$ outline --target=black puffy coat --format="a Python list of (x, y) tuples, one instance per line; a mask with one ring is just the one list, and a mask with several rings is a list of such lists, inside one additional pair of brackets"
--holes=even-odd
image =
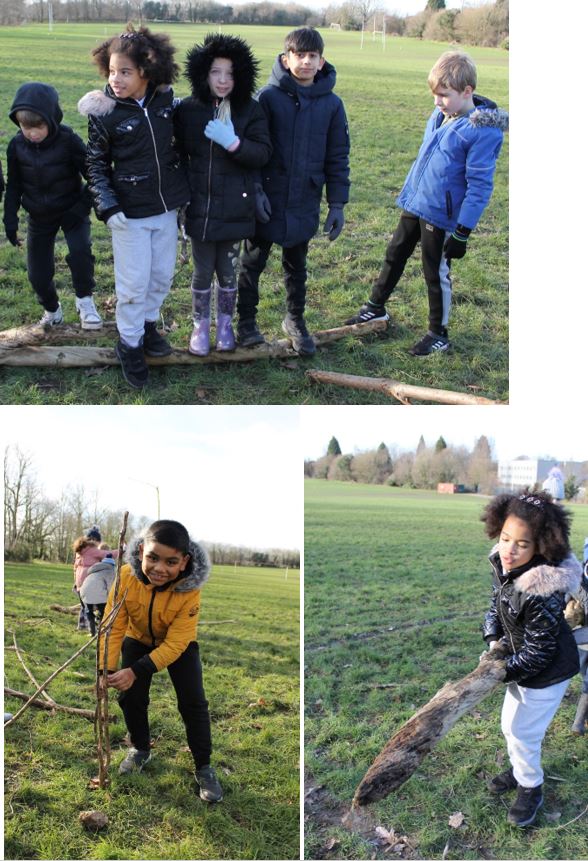
[(184, 205), (189, 199), (188, 182), (173, 141), (173, 115), (179, 101), (174, 98), (171, 87), (154, 87), (149, 84), (142, 108), (135, 99), (117, 99), (108, 84), (103, 91), (95, 90), (85, 95), (78, 103), (78, 111), (88, 117), (87, 169), (89, 185), (98, 218), (106, 222), (113, 213), (121, 211), (129, 218), (144, 218), (161, 214)]
[(41, 143), (33, 143), (27, 140), (20, 130), (11, 140), (7, 149), (7, 181), (3, 220), (7, 231), (18, 230), (18, 211), (21, 206), (38, 222), (57, 220), (67, 212), (80, 219), (88, 215), (91, 209), (91, 199), (82, 179), (85, 174), (86, 147), (81, 139), (70, 127), (60, 124), (63, 116), (58, 99), (58, 93), (52, 86), (38, 82), (30, 82), (19, 87), (12, 104), (9, 116), (17, 126), (16, 113), (20, 110), (30, 110), (41, 116), (50, 130), (47, 136)]
[[(260, 182), (259, 169), (269, 161), (272, 149), (266, 117), (260, 106), (253, 98), (257, 65), (246, 43), (237, 37), (209, 34), (202, 45), (197, 45), (188, 53), (186, 75), (191, 84), (192, 96), (183, 100), (175, 117), (176, 135), (180, 152), (187, 163), (190, 188), (190, 204), (186, 213), (186, 233), (200, 241), (238, 240), (254, 236), (256, 227), (254, 183)], [(218, 57), (229, 59), (233, 62), (234, 87), (229, 97), (232, 123), (241, 144), (231, 153), (204, 136), (204, 127), (216, 116), (219, 102), (210, 92), (207, 79), (213, 60)]]
[(503, 571), (496, 547), (489, 556), (493, 571), (493, 592), (490, 610), (486, 615), (483, 628), (484, 639), (488, 642), (502, 638), (512, 653), (506, 662), (506, 682), (513, 681), (530, 688), (543, 688), (570, 678), (579, 671), (577, 648), (571, 630), (564, 618), (566, 592), (576, 592), (579, 586), (581, 567), (575, 556), (571, 555), (557, 566), (549, 564), (541, 557), (535, 556), (529, 563), (507, 573)]
[(282, 63), (280, 54), (274, 63), (269, 82), (258, 94), (258, 99), (268, 118), (273, 149), (272, 158), (262, 172), (264, 190), (268, 196), (272, 209), (272, 217), (268, 223), (258, 225), (258, 236), (285, 247), (291, 247), (311, 239), (318, 229), (321, 198), (325, 185), (327, 202), (345, 204), (349, 196), (349, 133), (343, 102), (333, 91), (336, 80), (336, 69), (326, 61), (311, 86), (300, 86)]

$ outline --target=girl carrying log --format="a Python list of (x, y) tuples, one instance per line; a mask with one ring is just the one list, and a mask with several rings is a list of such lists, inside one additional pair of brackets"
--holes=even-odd
[[(222, 790), (210, 761), (211, 751), (210, 717), (204, 690), (198, 644), (196, 640), (201, 588), (209, 575), (210, 563), (204, 548), (192, 540), (183, 524), (170, 520), (159, 520), (150, 525), (130, 546), (127, 564), (122, 567), (118, 596), (127, 595), (110, 632), (106, 684), (120, 692), (119, 700), (132, 745), (118, 770), (122, 774), (142, 770), (151, 758), (148, 713), (150, 686), (154, 673), (167, 668), (177, 696), (179, 711), (185, 725), (188, 743), (195, 765), (195, 778), (201, 800), (218, 803), (222, 798)], [(109, 615), (115, 603), (114, 586), (109, 595), (105, 616)], [(104, 644), (99, 668), (104, 671)], [(122, 668), (116, 669), (122, 652)]]
[(485, 618), (483, 636), (491, 650), (499, 645), (508, 651), (505, 682), (507, 686), (502, 712), (501, 728), (506, 740), (511, 767), (488, 782), (490, 791), (499, 794), (516, 789), (517, 795), (508, 813), (508, 822), (523, 827), (532, 824), (543, 802), (541, 756), (542, 741), (572, 678), (579, 670), (577, 649), (571, 630), (564, 618), (566, 593), (575, 593), (580, 585), (581, 565), (569, 549), (570, 515), (563, 507), (554, 503), (550, 495), (543, 493), (500, 494), (485, 507), (482, 517), (488, 537), (499, 539), (489, 556), (493, 571), (493, 588), (491, 606)]

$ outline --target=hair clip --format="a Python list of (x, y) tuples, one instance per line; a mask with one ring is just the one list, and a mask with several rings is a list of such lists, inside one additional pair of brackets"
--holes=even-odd
[(121, 39), (125, 39), (132, 40), (138, 37), (140, 35), (139, 34), (133, 31), (131, 32), (125, 32), (121, 34), (120, 34), (119, 38)]
[(535, 506), (541, 509), (545, 508), (544, 500), (532, 495), (521, 494), (518, 498), (519, 500), (524, 502), (527, 504)]

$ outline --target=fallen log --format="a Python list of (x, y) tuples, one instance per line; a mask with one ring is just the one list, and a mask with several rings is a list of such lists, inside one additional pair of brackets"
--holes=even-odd
[(432, 750), (462, 716), (473, 708), (500, 685), (506, 675), (504, 653), (498, 647), (485, 654), (476, 669), (460, 680), (448, 683), (424, 706), (415, 713), (391, 738), (371, 765), (358, 786), (353, 797), (352, 808), (357, 808), (381, 799), (400, 786), (412, 775), (426, 755)]
[[(93, 721), (95, 714), (94, 710), (78, 708), (66, 706), (53, 702), (51, 703), (37, 699), (32, 701), (30, 706), (51, 711), (55, 710), (83, 717)], [(5, 695), (25, 700), (29, 700), (29, 694), (4, 686), (4, 691)], [(108, 720), (112, 721), (116, 720), (115, 716), (110, 716)]]
[(66, 607), (62, 605), (56, 604), (50, 604), (48, 608), (61, 613), (72, 615), (79, 615), (80, 606), (79, 604)]
[(395, 398), (405, 405), (411, 404), (411, 399), (430, 401), (443, 404), (474, 405), (496, 405), (502, 402), (465, 393), (408, 384), (389, 378), (373, 378), (315, 369), (309, 369), (305, 374), (315, 382), (330, 384), (361, 390), (377, 392)]
[[(112, 347), (87, 346), (74, 344), (55, 346), (46, 346), (46, 342), (76, 340), (84, 337), (87, 342), (92, 333), (83, 333), (75, 327), (59, 327), (59, 332), (47, 334), (43, 327), (36, 326), (10, 330), (0, 333), (0, 365), (16, 367), (90, 367), (120, 365)], [(292, 348), (290, 339), (280, 339), (248, 348), (238, 348), (233, 352), (220, 352), (213, 350), (206, 357), (193, 356), (185, 349), (174, 349), (168, 357), (146, 357), (148, 364), (153, 366), (172, 365), (196, 365), (204, 363), (249, 362), (261, 359), (292, 358), (298, 355)], [(385, 330), (388, 322), (380, 320), (356, 324), (313, 332), (313, 339), (317, 348), (349, 336), (359, 336)], [(94, 333), (99, 335), (101, 330)]]

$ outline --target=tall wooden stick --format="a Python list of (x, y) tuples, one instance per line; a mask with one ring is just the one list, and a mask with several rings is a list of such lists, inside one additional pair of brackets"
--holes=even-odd
[[(13, 636), (14, 648), (17, 656), (26, 673), (35, 686), (35, 687), (39, 687), (39, 683), (28, 668), (25, 663), (17, 643), (16, 637), (14, 632), (12, 632)], [(42, 696), (48, 704), (55, 705), (55, 701), (48, 695), (46, 691), (42, 691)]]

